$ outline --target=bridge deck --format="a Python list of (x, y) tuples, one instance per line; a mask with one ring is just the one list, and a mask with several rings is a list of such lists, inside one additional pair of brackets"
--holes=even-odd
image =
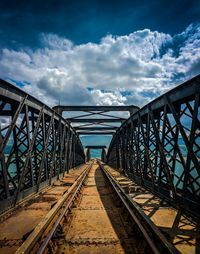
[(119, 183), (123, 188), (130, 196), (140, 207), (144, 212), (151, 220), (164, 234), (169, 241), (182, 253), (188, 254), (189, 253), (200, 253), (200, 223), (197, 218), (192, 217), (188, 214), (186, 214), (182, 211), (174, 208), (165, 200), (161, 198), (140, 186), (136, 183), (127, 178), (122, 172), (117, 171), (110, 167), (106, 165), (105, 167), (110, 173)]
[[(135, 253), (142, 253), (143, 244), (138, 244), (133, 233), (130, 233), (130, 220), (127, 224), (126, 216), (118, 205), (118, 201), (113, 199), (113, 195), (100, 168), (95, 163), (91, 169), (81, 192), (81, 197), (76, 205), (68, 216), (68, 220), (64, 224), (64, 232), (62, 231), (56, 241), (61, 241), (56, 249), (56, 253)], [(199, 222), (193, 218), (172, 207), (166, 202), (130, 180), (121, 173), (106, 165), (103, 165), (104, 169), (116, 180), (130, 197), (151, 220), (170, 242), (182, 253), (199, 253), (200, 249), (200, 244), (198, 239), (200, 239)], [(50, 187), (44, 189), (38, 194), (30, 198), (23, 202), (15, 208), (3, 214), (0, 218), (0, 253), (7, 254), (14, 253), (31, 234), (35, 227), (47, 216), (69, 189), (88, 166), (88, 163), (67, 174), (62, 180), (57, 181)], [(65, 239), (63, 242), (63, 234)]]
[(85, 167), (85, 165), (80, 167), (76, 168), (76, 170), (71, 170), (69, 174), (65, 174), (65, 177), (61, 180), (55, 181), (52, 186), (44, 189), (38, 194), (34, 195), (25, 201), (20, 203), (16, 208), (12, 209), (5, 213), (0, 216), (0, 254), (14, 253), (28, 236), (36, 226), (47, 214), (51, 209), (76, 180)]
[(121, 209), (116, 207), (112, 195), (112, 191), (109, 187), (103, 174), (98, 164), (94, 164), (91, 169), (84, 187), (83, 187), (81, 200), (77, 207), (73, 209), (73, 218), (66, 227), (70, 227), (66, 231), (65, 242), (59, 246), (57, 253), (114, 253), (135, 253), (134, 248), (134, 240), (129, 237), (125, 229), (123, 218), (124, 217), (120, 215)]

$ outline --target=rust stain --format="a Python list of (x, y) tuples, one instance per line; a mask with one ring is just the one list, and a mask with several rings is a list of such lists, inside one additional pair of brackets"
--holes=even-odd
[(41, 190), (43, 191), (37, 197), (33, 198), (28, 201), (22, 206), (17, 207), (12, 213), (11, 215), (4, 215), (3, 219), (0, 216), (0, 254), (10, 254), (15, 252), (28, 236), (36, 226), (46, 215), (57, 202), (75, 181), (84, 169), (84, 166), (72, 171), (68, 174), (65, 174), (64, 178), (53, 183), (53, 185), (49, 188)]
[(101, 171), (97, 164), (94, 164), (88, 176), (88, 178), (83, 188), (80, 203), (72, 210), (73, 218), (69, 223), (65, 225), (64, 230), (65, 238), (61, 245), (60, 244), (56, 253), (60, 254), (69, 253), (111, 253), (135, 253), (134, 248), (125, 228), (121, 214), (121, 210), (116, 207), (112, 196), (112, 192)]
[[(113, 197), (113, 193), (98, 164), (94, 163), (83, 186), (80, 196), (70, 213), (62, 222), (62, 229), (59, 237), (53, 240), (56, 245), (53, 253), (63, 254), (68, 253), (100, 253), (141, 253), (137, 243), (133, 236), (131, 236), (129, 228), (130, 224), (123, 215), (122, 208), (118, 207)], [(199, 238), (200, 240), (199, 222), (193, 218), (174, 208), (167, 204), (168, 203), (158, 197), (129, 179), (121, 173), (105, 165), (106, 168), (136, 203), (142, 208), (144, 212), (163, 233), (170, 242), (183, 254), (195, 254), (199, 252), (200, 248)], [(87, 166), (85, 164), (83, 167), (66, 174), (64, 178), (55, 182), (51, 188), (44, 189), (40, 194), (26, 202), (23, 206), (20, 206), (9, 215), (3, 218), (0, 217), (0, 254), (7, 254), (14, 253), (25, 240), (36, 226), (47, 214), (72, 185)]]
[(124, 176), (122, 172), (117, 171), (110, 167), (106, 165), (105, 167), (137, 204), (142, 208), (145, 213), (163, 233), (170, 242), (183, 254), (193, 254), (200, 253), (200, 222), (196, 219), (191, 217), (183, 212), (176, 209), (172, 207), (165, 201), (161, 199), (157, 196), (151, 193), (133, 181)]

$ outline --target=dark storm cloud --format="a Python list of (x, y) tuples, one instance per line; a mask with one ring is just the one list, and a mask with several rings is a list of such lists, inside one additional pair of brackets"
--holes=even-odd
[(143, 29), (147, 27), (150, 29), (172, 34), (182, 31), (186, 26), (199, 20), (200, 5), (198, 0), (184, 0), (166, 1), (160, 0), (146, 1), (142, 0), (128, 1), (116, 1), (93, 0), (89, 1), (47, 0), (40, 1), (36, 0), (22, 1), (24, 0), (0, 0), (0, 47), (18, 48), (26, 46), (33, 48), (38, 47), (40, 42), (37, 36), (41, 33), (54, 33), (69, 39), (78, 44), (89, 42), (97, 42), (108, 33), (116, 35), (130, 34), (133, 31)]

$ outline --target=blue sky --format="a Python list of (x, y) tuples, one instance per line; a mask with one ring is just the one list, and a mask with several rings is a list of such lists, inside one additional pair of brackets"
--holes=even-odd
[(101, 38), (107, 34), (120, 35), (125, 35), (137, 30), (141, 30), (147, 28), (151, 30), (155, 30), (173, 35), (182, 31), (190, 24), (199, 21), (200, 3), (198, 0), (177, 0), (173, 1), (161, 0), (137, 0), (125, 1), (93, 0), (74, 1), (62, 0), (45, 0), (41, 1), (37, 0), (32, 1), (20, 0), (15, 0), (9, 1), (1, 0), (0, 4), (1, 44), (2, 46), (11, 47), (23, 46), (38, 47), (40, 43), (38, 39), (38, 34), (43, 33), (54, 33), (61, 37), (67, 38), (77, 44), (89, 42), (99, 42)]
[[(128, 105), (133, 104), (142, 106), (159, 95), (190, 78), (200, 73), (200, 1), (183, 0), (165, 1), (161, 0), (147, 1), (142, 0), (130, 1), (95, 1), (59, 1), (46, 0), (40, 1), (18, 1), (14, 0), (9, 1), (1, 0), (0, 5), (0, 77), (9, 81), (51, 106), (58, 104), (81, 105)], [(98, 142), (96, 138), (89, 142)]]

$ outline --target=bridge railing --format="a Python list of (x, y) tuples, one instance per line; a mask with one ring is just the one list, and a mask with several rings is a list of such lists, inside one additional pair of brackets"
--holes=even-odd
[(1, 124), (0, 135), (0, 211), (1, 211), (13, 205), (18, 201), (33, 192), (37, 192), (43, 186), (51, 184), (52, 180), (57, 178), (62, 174), (71, 168), (85, 162), (84, 150), (78, 136), (75, 131), (68, 122), (53, 110), (38, 100), (12, 85), (0, 79), (0, 120)]
[(200, 74), (194, 78), (177, 87), (151, 102), (139, 110), (132, 116), (118, 129), (111, 142), (107, 156), (107, 163), (113, 167), (120, 168), (130, 177), (138, 183), (148, 188), (154, 193), (166, 198), (176, 206), (181, 207), (198, 215), (199, 217), (200, 201)]

